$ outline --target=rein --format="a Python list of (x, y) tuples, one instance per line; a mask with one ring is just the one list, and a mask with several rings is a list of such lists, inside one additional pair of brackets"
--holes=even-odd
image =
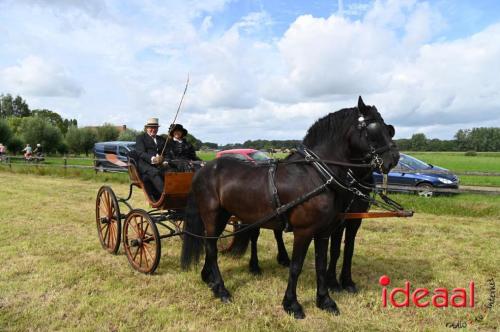
[[(218, 236), (204, 236), (185, 231), (180, 232), (180, 234), (186, 234), (193, 237), (203, 239), (215, 239), (231, 237), (261, 226), (272, 219), (277, 217), (285, 213), (292, 208), (329, 189), (332, 184), (355, 195), (349, 205), (351, 205), (356, 196), (359, 198), (390, 212), (394, 213), (394, 215), (409, 215), (413, 212), (408, 212), (399, 204), (384, 194), (379, 192), (379, 194), (383, 201), (379, 201), (365, 194), (351, 184), (355, 183), (369, 190), (373, 188), (363, 185), (351, 175), (352, 180), (350, 185), (343, 184), (341, 180), (336, 177), (331, 171), (327, 164), (341, 165), (350, 164), (336, 161), (326, 161), (321, 159), (311, 150), (302, 145), (298, 148), (298, 152), (304, 156), (304, 160), (298, 161), (274, 161), (277, 163), (289, 164), (298, 163), (305, 163), (312, 164), (323, 178), (325, 182), (317, 187), (296, 199), (286, 204), (277, 207), (274, 212), (264, 217), (249, 225), (244, 226), (240, 229), (230, 234)], [(352, 164), (357, 166), (372, 167), (371, 165), (364, 165)], [(365, 216), (363, 213), (359, 216)]]

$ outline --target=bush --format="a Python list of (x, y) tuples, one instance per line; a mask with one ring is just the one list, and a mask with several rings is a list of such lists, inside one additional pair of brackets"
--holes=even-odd
[(463, 154), (466, 156), (477, 156), (477, 152), (475, 151), (468, 151)]
[(97, 128), (97, 139), (99, 142), (110, 141), (115, 141), (117, 140), (120, 133), (116, 126), (110, 125), (112, 124), (105, 123), (105, 124)]
[(14, 155), (21, 152), (24, 147), (24, 141), (18, 137), (17, 136), (13, 136), (9, 141), (6, 146), (9, 153)]
[(46, 153), (52, 152), (57, 150), (60, 145), (62, 141), (62, 136), (61, 132), (59, 128), (49, 123), (46, 119), (39, 117), (33, 117), (24, 119), (22, 125), (22, 129), (23, 137), (25, 142), (34, 146), (39, 143), (41, 144), (43, 148)]
[(8, 143), (11, 138), (13, 134), (7, 122), (1, 119), (0, 120), (0, 143), (3, 143), (4, 145), (8, 144)]

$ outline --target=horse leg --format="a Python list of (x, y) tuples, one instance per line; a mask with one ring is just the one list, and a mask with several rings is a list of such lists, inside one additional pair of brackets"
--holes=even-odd
[(357, 219), (353, 220), (350, 220), (346, 227), (346, 230), (343, 263), (340, 278), (340, 283), (343, 289), (351, 293), (356, 293), (357, 291), (356, 285), (353, 281), (351, 275), (352, 259), (354, 251), (355, 239), (358, 230), (361, 224), (361, 219)]
[(251, 256), (249, 264), (249, 269), (252, 274), (260, 275), (262, 272), (259, 266), (257, 251), (257, 241), (260, 234), (260, 230), (261, 229), (257, 228), (253, 230), (251, 230), (250, 240), (251, 238)]
[(287, 267), (289, 267), (290, 263), (290, 261), (283, 239), (283, 232), (278, 230), (274, 230), (274, 236), (276, 240), (278, 252), (277, 258), (277, 262), (281, 265)]
[[(230, 302), (231, 295), (225, 287), (219, 268), (217, 260), (218, 253), (217, 244), (217, 239), (205, 239), (205, 263), (201, 273), (202, 280), (210, 287), (216, 298), (220, 298), (222, 302)], [(218, 218), (213, 218), (216, 220), (216, 224), (205, 223), (206, 227), (206, 233), (208, 237), (218, 236), (221, 234), (227, 222), (229, 215), (225, 216), (226, 215), (219, 214)], [(209, 225), (213, 227), (208, 227)]]
[(341, 286), (337, 280), (336, 273), (336, 268), (337, 262), (340, 256), (341, 243), (344, 230), (345, 226), (341, 226), (336, 228), (334, 232), (331, 236), (330, 257), (330, 261), (327, 272), (327, 284), (330, 290), (335, 291), (341, 291)]
[(307, 251), (312, 238), (312, 236), (307, 236), (294, 234), (294, 242), (292, 255), (292, 259), (289, 270), (289, 278), (287, 287), (282, 304), (284, 309), (288, 314), (292, 314), (294, 318), (299, 319), (306, 318), (302, 307), (297, 300), (296, 290), (298, 278), (301, 272)]
[(324, 236), (318, 235), (314, 237), (315, 253), (315, 260), (317, 283), (317, 292), (316, 303), (317, 307), (333, 314), (338, 315), (339, 311), (337, 306), (334, 300), (332, 300), (329, 294), (326, 280), (327, 274), (327, 256), (329, 237), (325, 235)]

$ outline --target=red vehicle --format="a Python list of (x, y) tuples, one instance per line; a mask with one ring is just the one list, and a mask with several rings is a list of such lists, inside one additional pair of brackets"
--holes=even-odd
[(253, 149), (233, 149), (221, 151), (216, 153), (216, 158), (225, 157), (231, 157), (237, 159), (248, 161), (260, 161), (267, 160), (271, 159), (267, 154), (261, 151)]

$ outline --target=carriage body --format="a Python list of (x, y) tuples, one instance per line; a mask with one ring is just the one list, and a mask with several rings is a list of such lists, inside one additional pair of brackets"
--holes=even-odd
[(128, 172), (131, 185), (141, 188), (151, 208), (163, 210), (176, 209), (184, 209), (191, 186), (192, 179), (194, 175), (194, 172), (164, 172), (164, 188), (159, 200), (154, 201), (148, 193), (146, 186), (140, 177), (137, 168), (134, 163), (129, 162), (128, 167)]
[[(122, 243), (129, 262), (134, 269), (144, 273), (153, 273), (158, 266), (161, 254), (161, 239), (182, 235), (182, 226), (184, 218), (184, 212), (191, 187), (194, 172), (164, 172), (164, 189), (159, 199), (155, 200), (148, 192), (148, 185), (141, 178), (134, 162), (129, 160), (128, 167), (128, 173), (130, 181), (129, 192), (126, 198), (118, 197), (110, 186), (102, 186), (98, 192), (96, 202), (96, 220), (99, 239), (103, 248), (110, 253), (117, 254)], [(151, 210), (134, 209), (129, 202), (133, 192), (133, 187), (139, 188), (143, 193)], [(224, 251), (230, 250), (233, 243), (233, 238), (219, 240), (219, 250)], [(231, 233), (237, 227), (238, 221), (233, 217), (224, 234)], [(128, 213), (123, 213), (126, 209)]]

